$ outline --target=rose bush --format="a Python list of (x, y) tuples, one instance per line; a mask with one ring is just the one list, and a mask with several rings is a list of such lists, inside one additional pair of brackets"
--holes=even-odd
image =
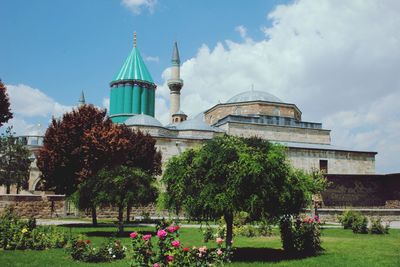
[(71, 257), (75, 260), (86, 262), (107, 262), (111, 261), (125, 258), (126, 247), (123, 246), (119, 240), (109, 240), (109, 242), (98, 247), (93, 246), (90, 240), (86, 239), (82, 236), (71, 239), (71, 245), (69, 249)]
[(179, 240), (179, 226), (175, 225), (171, 225), (171, 226), (158, 230), (155, 238), (156, 238), (157, 249), (153, 249), (152, 239), (152, 235), (144, 235), (134, 232), (130, 234), (133, 248), (133, 257), (132, 266), (149, 266), (153, 267), (176, 266), (189, 267), (222, 266), (230, 261), (231, 249), (223, 249), (222, 245), (224, 241), (221, 237), (216, 239), (217, 249), (210, 249), (205, 246), (198, 248), (194, 247), (192, 248), (184, 247)]

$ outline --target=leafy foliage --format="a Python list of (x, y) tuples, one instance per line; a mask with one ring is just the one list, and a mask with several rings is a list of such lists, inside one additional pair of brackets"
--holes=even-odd
[(322, 250), (320, 236), (321, 234), (319, 226), (319, 218), (306, 218), (302, 220), (298, 219), (293, 223), (292, 218), (287, 217), (283, 220), (281, 220), (280, 225), (281, 237), (284, 249), (291, 253), (301, 253), (307, 255), (313, 255), (317, 253)]
[(7, 194), (9, 194), (11, 185), (16, 185), (18, 192), (20, 188), (28, 188), (29, 173), (29, 169), (31, 162), (29, 158), (30, 154), (29, 150), (25, 148), (23, 144), (19, 142), (18, 138), (14, 137), (12, 130), (12, 127), (8, 127), (5, 133), (1, 135), (0, 140), (0, 185), (6, 185)]
[(2, 81), (0, 79), (0, 127), (5, 123), (7, 123), (12, 117), (13, 119), (13, 115), (11, 112), (10, 108), (10, 104), (7, 92), (6, 93), (6, 88)]
[(355, 218), (355, 220), (353, 221), (351, 229), (352, 229), (353, 233), (367, 234), (368, 232), (368, 220), (366, 216), (362, 216), (362, 215), (360, 216)]
[(8, 250), (23, 250), (27, 249), (42, 250), (50, 248), (61, 248), (65, 246), (68, 240), (68, 238), (66, 234), (55, 227), (37, 227), (34, 219), (24, 221), (14, 214), (12, 209), (5, 209), (5, 210), (0, 218), (0, 248)]
[(293, 170), (286, 159), (285, 148), (257, 138), (248, 139), (225, 135), (225, 136), (212, 139), (200, 148), (186, 151), (180, 155), (171, 159), (168, 163), (162, 179), (167, 190), (162, 199), (166, 207), (178, 211), (183, 209), (190, 219), (203, 220), (217, 219), (224, 216), (227, 225), (226, 240), (229, 246), (232, 238), (233, 215), (237, 212), (244, 211), (249, 214), (249, 221), (259, 220), (267, 217), (270, 221), (277, 220), (284, 214), (297, 214), (311, 199), (312, 194), (324, 186), (323, 178), (318, 177), (317, 179), (300, 171)]
[(97, 194), (96, 198), (97, 202), (102, 203), (115, 205), (118, 209), (119, 213), (118, 219), (119, 223), (119, 231), (123, 233), (123, 209), (128, 205), (135, 206), (146, 205), (155, 201), (157, 197), (158, 189), (154, 186), (155, 178), (141, 169), (124, 166), (120, 166), (112, 169), (103, 169), (99, 174), (98, 182), (95, 186), (94, 190)]
[(381, 218), (379, 217), (375, 219), (371, 219), (371, 225), (369, 231), (372, 234), (389, 234), (389, 224), (387, 224), (384, 226), (381, 221)]
[(345, 229), (351, 229), (354, 222), (357, 220), (362, 216), (360, 212), (352, 210), (347, 210), (343, 212), (342, 215), (338, 216), (338, 219), (344, 228)]
[(78, 237), (71, 240), (71, 244), (69, 250), (70, 255), (74, 260), (86, 262), (109, 262), (113, 260), (123, 259), (126, 255), (125, 256), (126, 247), (123, 246), (119, 240), (110, 240), (106, 243), (97, 248), (93, 246), (90, 240), (82, 237)]

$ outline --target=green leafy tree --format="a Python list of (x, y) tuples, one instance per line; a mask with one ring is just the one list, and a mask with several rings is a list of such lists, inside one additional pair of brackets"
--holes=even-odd
[(7, 123), (13, 116), (10, 109), (10, 104), (7, 92), (6, 93), (6, 88), (0, 79), (0, 127), (5, 123)]
[(293, 170), (287, 160), (285, 148), (257, 138), (251, 138), (247, 139), (226, 135), (222, 137), (217, 137), (204, 144), (201, 148), (189, 150), (171, 159), (167, 165), (162, 180), (165, 185), (166, 190), (161, 199), (162, 203), (168, 208), (177, 211), (184, 210), (188, 217), (199, 221), (204, 220), (217, 219), (223, 216), (227, 225), (226, 240), (226, 245), (231, 246), (232, 237), (233, 219), (235, 213), (242, 211), (248, 212), (250, 220), (268, 219), (278, 221), (281, 216), (289, 214), (298, 214), (309, 202), (315, 186), (311, 177), (302, 172)]
[(141, 206), (153, 203), (156, 199), (159, 191), (155, 185), (156, 178), (141, 169), (125, 166), (119, 166), (111, 169), (103, 169), (99, 174), (99, 181), (96, 186), (97, 196), (97, 201), (104, 204), (110, 204), (118, 208), (118, 223), (119, 233), (123, 234), (123, 211), (128, 205), (133, 206)]
[(6, 193), (10, 194), (11, 185), (15, 185), (18, 193), (21, 188), (27, 188), (28, 184), (29, 176), (29, 169), (31, 162), (29, 158), (30, 154), (29, 150), (14, 136), (12, 131), (12, 127), (8, 127), (5, 133), (1, 135), (0, 142), (0, 185), (6, 186)]

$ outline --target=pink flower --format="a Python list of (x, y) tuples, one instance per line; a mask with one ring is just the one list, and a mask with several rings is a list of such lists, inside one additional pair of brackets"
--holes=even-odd
[(155, 267), (159, 267), (161, 266), (157, 263), (156, 263), (152, 266)]
[(217, 253), (218, 256), (221, 256), (223, 252), (222, 251), (221, 249), (218, 249), (216, 253)]
[(218, 244), (222, 244), (224, 240), (222, 238), (218, 237), (217, 239), (216, 237), (216, 243)]
[(172, 246), (176, 248), (180, 246), (180, 241), (176, 240), (175, 240), (171, 242)]
[(180, 227), (179, 225), (175, 225), (174, 228), (175, 231), (177, 231), (181, 228)]
[(174, 256), (172, 255), (168, 255), (167, 257), (167, 261), (170, 262), (172, 262), (174, 258)]
[(137, 232), (133, 232), (130, 234), (130, 238), (134, 239), (135, 238), (139, 235), (138, 234)]
[(167, 232), (164, 230), (160, 229), (159, 231), (158, 229), (157, 236), (161, 239), (162, 239), (166, 237), (167, 236)]
[(150, 234), (146, 234), (148, 235), (145, 235), (142, 237), (144, 241), (149, 241), (147, 240), (151, 239), (152, 235)]
[(191, 250), (187, 247), (185, 247), (181, 249), (185, 252), (189, 252)]
[(174, 226), (170, 226), (167, 228), (168, 232), (173, 233), (175, 231), (175, 227)]
[(205, 246), (201, 247), (198, 249), (200, 253), (206, 253), (207, 249), (207, 248), (208, 247)]

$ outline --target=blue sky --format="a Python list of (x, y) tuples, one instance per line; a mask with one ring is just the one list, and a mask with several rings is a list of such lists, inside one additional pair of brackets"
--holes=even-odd
[(377, 151), (376, 164), (378, 173), (399, 172), (398, 155), (400, 151), (400, 76), (397, 72), (400, 68), (400, 0), (354, 0), (350, 1), (322, 0), (275, 1), (271, 0), (234, 1), (98, 0), (94, 1), (38, 0), (33, 1), (3, 0), (0, 5), (0, 76), (7, 86), (15, 118), (11, 122), (18, 133), (23, 133), (39, 122), (46, 125), (52, 116), (59, 116), (77, 103), (81, 90), (85, 92), (87, 101), (101, 107), (107, 107), (109, 96), (109, 83), (121, 66), (133, 45), (133, 31), (137, 32), (139, 49), (158, 87), (156, 94), (156, 117), (165, 125), (168, 121), (169, 92), (166, 82), (169, 76), (169, 67), (173, 41), (178, 40), (182, 64), (181, 75), (185, 84), (181, 92), (181, 108), (191, 117), (210, 107), (250, 88), (271, 93), (287, 102), (296, 104), (302, 112), (303, 121), (323, 122), (323, 128), (331, 130), (332, 143), (339, 146), (368, 151)]
[(31, 1), (14, 0), (10, 1), (2, 1), (0, 12), (2, 19), (1, 28), (0, 57), (4, 63), (0, 65), (1, 78), (8, 84), (28, 84), (66, 105), (74, 105), (79, 97), (80, 91), (84, 90), (88, 101), (101, 105), (103, 97), (108, 96), (108, 84), (120, 67), (132, 46), (133, 32), (137, 31), (139, 47), (144, 58), (153, 57), (147, 63), (156, 83), (162, 83), (161, 72), (169, 66), (173, 40), (178, 40), (182, 61), (194, 55), (202, 44), (215, 45), (218, 41), (226, 39), (239, 40), (235, 27), (242, 24), (248, 26), (255, 39), (263, 38), (261, 28), (269, 24), (266, 15), (279, 1), (252, 1), (251, 5), (247, 4), (235, 5), (230, 1), (159, 1), (152, 10), (144, 8), (140, 14), (135, 14), (118, 0), (76, 1), (65, 1), (43, 0)]

